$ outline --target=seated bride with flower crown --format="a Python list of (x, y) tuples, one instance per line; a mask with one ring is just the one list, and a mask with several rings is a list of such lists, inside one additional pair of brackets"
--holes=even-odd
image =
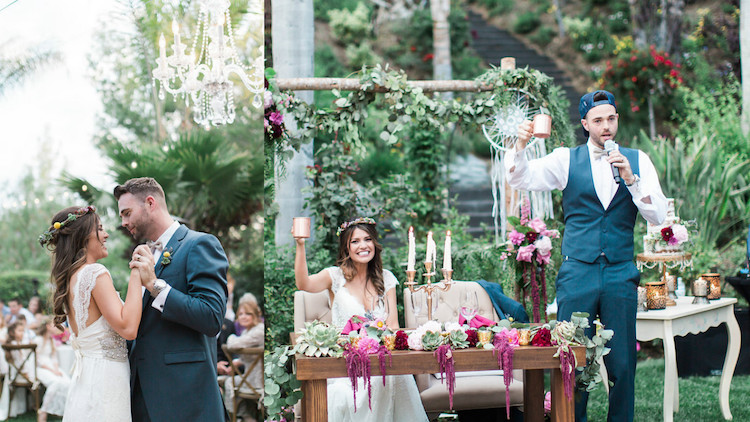
[[(383, 322), (392, 330), (398, 329), (398, 316), (396, 312), (396, 288), (398, 281), (392, 272), (382, 268), (381, 246), (378, 242), (378, 234), (374, 219), (360, 217), (342, 224), (337, 231), (339, 239), (339, 252), (336, 266), (327, 268), (316, 274), (308, 274), (304, 237), (296, 237), (295, 280), (298, 289), (312, 293), (327, 291), (331, 300), (332, 324), (341, 330), (353, 316), (368, 315)], [(370, 394), (354, 395), (352, 383), (346, 378), (329, 379), (328, 384), (328, 421), (360, 421), (367, 422), (394, 421), (415, 422), (428, 420), (413, 376), (409, 375), (385, 376), (385, 382), (371, 383)], [(358, 391), (365, 391), (364, 380), (359, 379)]]

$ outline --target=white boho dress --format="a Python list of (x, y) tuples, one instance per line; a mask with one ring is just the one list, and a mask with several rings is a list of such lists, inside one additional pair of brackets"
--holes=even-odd
[[(392, 421), (412, 422), (429, 421), (421, 401), (416, 383), (412, 375), (402, 375), (386, 376), (386, 382), (384, 387), (382, 377), (378, 375), (371, 378), (372, 399), (370, 408), (368, 404), (368, 395), (364, 381), (359, 378), (356, 400), (356, 413), (354, 409), (354, 401), (351, 381), (347, 378), (328, 379), (328, 393), (327, 397), (329, 422), (381, 422)], [(335, 295), (332, 305), (332, 324), (341, 330), (352, 315), (365, 315), (365, 307), (359, 300), (349, 293), (343, 273), (339, 267), (329, 267), (328, 270), (332, 280), (332, 289)], [(383, 270), (385, 292), (396, 287), (398, 280), (389, 270)]]
[(109, 324), (102, 316), (90, 325), (86, 326), (91, 295), (98, 276), (108, 271), (103, 265), (97, 263), (87, 265), (79, 272), (76, 283), (71, 283), (70, 293), (73, 294), (73, 305), (79, 334), (70, 336), (76, 357), (69, 394), (67, 399), (63, 421), (75, 422), (86, 421), (106, 421), (110, 422), (131, 421), (130, 392), (130, 370), (126, 342)]

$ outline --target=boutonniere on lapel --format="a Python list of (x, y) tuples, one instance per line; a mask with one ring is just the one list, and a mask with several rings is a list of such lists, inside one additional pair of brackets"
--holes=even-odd
[(163, 251), (161, 258), (161, 261), (160, 261), (163, 266), (165, 266), (170, 264), (172, 259), (172, 253), (173, 249), (172, 248), (168, 248), (168, 249)]

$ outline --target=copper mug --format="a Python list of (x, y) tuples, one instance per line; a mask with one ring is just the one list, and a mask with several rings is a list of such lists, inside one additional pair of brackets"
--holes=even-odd
[(311, 224), (310, 217), (293, 217), (292, 234), (293, 238), (310, 238), (310, 228)]
[(533, 136), (537, 138), (545, 139), (551, 136), (551, 116), (546, 114), (537, 114), (533, 120)]

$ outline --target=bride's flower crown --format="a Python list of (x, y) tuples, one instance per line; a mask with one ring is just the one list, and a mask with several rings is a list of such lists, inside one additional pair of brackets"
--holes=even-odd
[(74, 221), (80, 217), (89, 213), (90, 212), (96, 212), (96, 207), (91, 205), (84, 207), (80, 208), (73, 213), (69, 213), (66, 219), (60, 222), (55, 222), (52, 227), (40, 235), (38, 240), (41, 245), (44, 246), (51, 242), (55, 235), (64, 227), (71, 222)]
[(336, 235), (339, 236), (344, 231), (348, 228), (353, 225), (362, 224), (366, 224), (377, 225), (374, 219), (367, 217), (359, 217), (355, 219), (345, 223), (341, 224), (337, 231)]

